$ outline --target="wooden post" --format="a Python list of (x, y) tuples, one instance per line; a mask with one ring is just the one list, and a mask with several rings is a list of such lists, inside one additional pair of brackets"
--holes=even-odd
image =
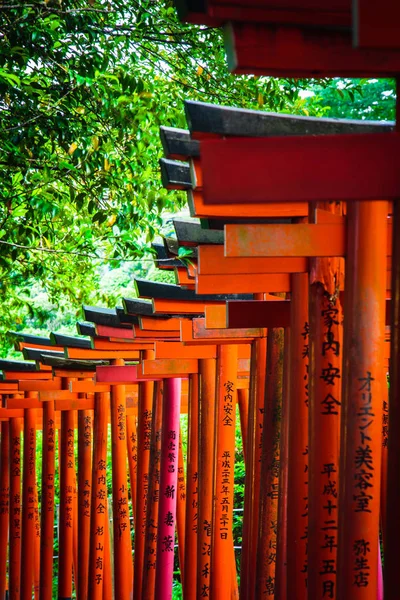
[(238, 401), (240, 420), (241, 431), (244, 462), (246, 466), (247, 458), (247, 444), (248, 422), (249, 398), (249, 389), (238, 389)]
[(290, 391), (290, 329), (285, 327), (284, 337), (283, 378), (282, 403), (281, 430), (280, 449), (279, 492), (278, 509), (278, 522), (275, 577), (275, 595), (278, 600), (287, 600), (287, 506), (288, 500), (287, 496), (288, 486), (288, 468), (289, 420), (288, 415), (289, 411)]
[(61, 412), (61, 439), (60, 450), (61, 454), (60, 461), (60, 508), (59, 531), (59, 564), (58, 587), (58, 596), (59, 600), (69, 600), (72, 596), (73, 543), (73, 493), (75, 482), (74, 432), (74, 411), (67, 410)]
[(296, 600), (305, 600), (307, 593), (307, 557), (306, 553), (307, 543), (308, 509), (307, 491), (308, 471), (307, 459), (308, 447), (308, 274), (292, 274), (290, 354), (290, 385), (289, 418), (288, 494), (287, 541), (288, 552), (287, 557), (287, 580), (288, 598), (296, 598)]
[(278, 517), (280, 445), (283, 372), (283, 351), (284, 333), (283, 329), (268, 329), (267, 347), (267, 370), (262, 441), (260, 523), (257, 557), (256, 586), (256, 598), (262, 599), (269, 595), (273, 595), (275, 590)]
[[(24, 409), (24, 416), (23, 480), (22, 526), (21, 537), (21, 600), (32, 600), (32, 590), (34, 578), (34, 539), (35, 535), (34, 522), (34, 494), (36, 483), (36, 435), (37, 413), (37, 409)], [(26, 397), (34, 399), (38, 397), (36, 392), (28, 392)]]
[(155, 386), (152, 409), (151, 440), (149, 472), (148, 491), (148, 503), (149, 507), (147, 512), (146, 529), (146, 538), (144, 568), (143, 577), (142, 596), (143, 600), (153, 600), (155, 592), (155, 585), (157, 564), (156, 563), (159, 502), (160, 486), (160, 468), (161, 446), (162, 424), (162, 383), (156, 381)]
[[(127, 476), (127, 442), (126, 419), (126, 395), (125, 386), (121, 385), (111, 386), (111, 429), (112, 451), (112, 474), (113, 496), (113, 543), (115, 600), (124, 600), (132, 595), (133, 577), (131, 548)], [(112, 364), (124, 365), (123, 359), (117, 359)]]
[(222, 345), (218, 347), (217, 370), (217, 400), (215, 410), (215, 443), (214, 476), (215, 486), (213, 495), (214, 501), (213, 528), (213, 553), (210, 571), (212, 598), (226, 600), (235, 597), (232, 592), (232, 579), (229, 575), (235, 565), (233, 561), (233, 494), (235, 450), (235, 435), (237, 388), (237, 364), (238, 350), (236, 345)]
[(189, 376), (188, 420), (187, 473), (186, 507), (185, 520), (185, 576), (183, 584), (183, 597), (187, 600), (195, 600), (197, 591), (197, 546), (198, 524), (198, 464), (199, 418), (199, 377), (197, 373)]
[[(393, 202), (392, 264), (391, 287), (391, 312), (389, 376), (389, 402), (388, 413), (384, 411), (383, 418), (388, 421), (390, 430), (387, 441), (387, 471), (385, 475), (387, 479), (386, 504), (386, 521), (383, 525), (384, 539), (384, 584), (386, 600), (395, 600), (398, 583), (398, 566), (396, 557), (398, 553), (398, 541), (400, 537), (400, 513), (398, 509), (400, 502), (400, 364), (400, 206), (398, 202)], [(397, 78), (396, 130), (399, 131), (400, 119), (400, 103), (399, 99), (400, 85), (400, 78)]]
[[(144, 557), (146, 520), (148, 501), (148, 482), (149, 470), (152, 406), (154, 386), (152, 381), (139, 383), (138, 422), (138, 452), (137, 475), (136, 510), (135, 536), (134, 543), (134, 598), (140, 599), (142, 596), (142, 583), (144, 563)], [(154, 359), (154, 351), (143, 351), (143, 359)]]
[(108, 522), (107, 505), (106, 501), (107, 495), (106, 469), (107, 451), (107, 431), (108, 415), (109, 393), (95, 393), (95, 409), (93, 439), (93, 459), (91, 493), (91, 527), (90, 542), (88, 600), (103, 600), (104, 571), (106, 534), (106, 522)]
[(38, 489), (36, 485), (35, 492), (35, 502), (34, 523), (35, 527), (34, 550), (34, 600), (39, 600), (40, 582), (40, 517), (39, 512)]
[(361, 201), (348, 204), (348, 220), (344, 323), (344, 366), (342, 396), (343, 407), (341, 431), (340, 495), (337, 583), (337, 599), (346, 598), (369, 600), (376, 599), (378, 580), (378, 552), (380, 481), (382, 433), (382, 376), (384, 361), (385, 304), (386, 286), (387, 201)]
[(253, 340), (251, 351), (248, 421), (247, 446), (247, 458), (245, 480), (245, 489), (242, 542), (241, 565), (240, 597), (246, 600), (252, 600), (255, 592), (255, 583), (254, 570), (257, 560), (257, 547), (259, 528), (259, 511), (261, 467), (261, 451), (266, 372), (267, 338)]
[(10, 526), (9, 568), (9, 600), (19, 600), (20, 596), (21, 558), (21, 455), (21, 441), (22, 419), (18, 418), (11, 418), (10, 423)]
[(197, 559), (197, 598), (210, 597), (210, 569), (212, 562), (212, 500), (213, 478), (214, 444), (214, 436), (210, 433), (214, 431), (215, 417), (216, 359), (204, 359), (199, 361), (199, 451), (198, 474), (198, 506)]
[(84, 600), (88, 595), (89, 558), (90, 544), (90, 529), (92, 470), (92, 443), (93, 411), (89, 410), (82, 410), (78, 412), (78, 512), (77, 516), (79, 537), (78, 554), (77, 585), (77, 596), (78, 600)]
[(135, 531), (136, 529), (136, 511), (137, 473), (138, 456), (137, 441), (137, 415), (127, 415), (127, 447), (128, 455), (129, 475), (129, 479), (133, 520)]
[(184, 583), (184, 578), (185, 564), (184, 560), (185, 552), (185, 519), (186, 497), (186, 488), (184, 468), (184, 462), (182, 444), (182, 430), (180, 427), (178, 458), (178, 469), (177, 492), (177, 513), (176, 517), (177, 523), (177, 530), (178, 550), (180, 573), (182, 587)]
[(110, 531), (111, 527), (109, 522), (110, 514), (108, 499), (107, 494), (105, 500), (106, 513), (107, 517), (105, 521), (105, 541), (104, 550), (103, 573), (103, 600), (113, 600), (113, 580), (112, 565)]
[(40, 600), (52, 600), (53, 594), (53, 564), (54, 542), (55, 480), (55, 460), (56, 430), (54, 401), (47, 401), (43, 403), (43, 425), (42, 448), (42, 489), (41, 512), (41, 534), (40, 557), (40, 591), (39, 596)]
[(7, 552), (9, 533), (9, 508), (10, 486), (10, 464), (9, 460), (10, 440), (10, 426), (8, 421), (1, 422), (1, 442), (0, 451), (1, 455), (0, 474), (0, 597), (4, 598), (6, 593), (7, 569)]
[(177, 485), (178, 453), (181, 391), (181, 380), (177, 378), (166, 378), (163, 384), (163, 407), (160, 476), (160, 491), (157, 546), (157, 561), (155, 597), (171, 600), (172, 596), (172, 587), (174, 556), (175, 523), (176, 517)]

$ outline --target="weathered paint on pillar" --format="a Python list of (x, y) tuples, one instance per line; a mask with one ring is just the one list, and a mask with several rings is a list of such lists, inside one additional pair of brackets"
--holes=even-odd
[(9, 554), (9, 600), (19, 600), (20, 594), (21, 560), (21, 490), (21, 443), (22, 419), (13, 417), (10, 421), (10, 512), (9, 516), (10, 522), (9, 529), (10, 533), (9, 537), (10, 541)]
[(256, 584), (256, 598), (260, 599), (273, 595), (275, 591), (275, 577), (278, 519), (280, 455), (281, 415), (282, 405), (283, 367), (284, 333), (283, 329), (269, 329), (267, 341), (267, 367), (262, 444), (260, 526), (257, 559)]
[(291, 324), (290, 347), (290, 382), (289, 419), (288, 491), (287, 524), (287, 593), (289, 599), (305, 600), (307, 595), (307, 552), (308, 502), (308, 466), (307, 462), (308, 446), (308, 335), (309, 328), (308, 319), (308, 273), (291, 275)]
[(40, 591), (39, 596), (40, 600), (52, 600), (53, 586), (53, 564), (54, 542), (55, 480), (55, 460), (56, 438), (55, 416), (54, 401), (46, 401), (43, 406), (43, 425), (42, 448), (42, 487), (41, 510), (41, 532), (40, 555)]
[(78, 522), (79, 542), (78, 549), (77, 594), (78, 600), (84, 600), (88, 594), (90, 534), (91, 487), (92, 471), (92, 447), (93, 411), (89, 410), (83, 410), (78, 412), (78, 512), (77, 516)]
[(337, 598), (351, 598), (355, 600), (376, 600), (378, 577), (378, 550), (382, 428), (382, 374), (384, 362), (385, 308), (386, 288), (387, 201), (362, 201), (347, 204), (347, 245), (344, 318), (344, 359), (342, 397), (339, 533), (337, 579)]
[(163, 390), (163, 406), (160, 475), (160, 491), (157, 548), (157, 561), (155, 597), (170, 600), (172, 596), (172, 587), (174, 556), (174, 546), (177, 496), (178, 456), (181, 394), (181, 380), (177, 378), (164, 379)]
[(183, 597), (187, 600), (195, 600), (197, 591), (197, 544), (198, 522), (198, 447), (199, 431), (198, 427), (199, 419), (199, 377), (197, 373), (189, 376), (188, 420), (187, 474), (185, 537), (185, 577), (183, 587)]
[(213, 434), (215, 421), (216, 359), (201, 359), (199, 363), (199, 452), (198, 475), (198, 506), (197, 555), (197, 597), (202, 598), (210, 597), (210, 567), (212, 559), (212, 502), (214, 447), (214, 438)]
[(215, 474), (213, 532), (213, 554), (210, 570), (212, 597), (216, 599), (227, 600), (234, 597), (232, 593), (233, 579), (227, 575), (232, 572), (234, 567), (233, 540), (233, 497), (234, 475), (236, 407), (237, 399), (237, 368), (238, 348), (234, 345), (222, 345), (218, 347), (217, 368), (217, 395), (215, 425)]

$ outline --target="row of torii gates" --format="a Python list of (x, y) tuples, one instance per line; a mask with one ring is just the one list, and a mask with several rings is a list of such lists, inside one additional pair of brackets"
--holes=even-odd
[[(396, 124), (307, 118), (186, 102), (188, 130), (160, 129), (166, 157), (160, 162), (164, 186), (187, 191), (191, 215), (201, 221), (175, 220), (176, 238), (154, 247), (160, 268), (175, 270), (177, 286), (136, 280), (138, 299), (126, 299), (116, 310), (84, 307), (85, 322), (77, 324), (81, 338), (54, 334), (44, 338), (18, 333), (17, 344), (27, 361), (1, 361), (0, 598), (51, 600), (54, 570), (55, 471), (60, 469), (57, 598), (138, 600), (171, 599), (176, 540), (184, 598), (307, 600), (399, 599), (398, 542), (400, 535), (400, 405), (398, 372), (400, 336), (400, 171), (395, 162), (400, 146)], [(214, 0), (202, 1), (176, 2), (181, 18), (211, 26), (225, 25), (228, 57), (235, 72), (294, 77), (396, 77), (400, 71), (399, 4), (389, 0), (355, 0), (352, 13), (349, 0), (335, 0), (327, 7), (322, 0)], [(246, 468), (240, 579), (239, 583), (232, 536), (236, 403), (239, 409)], [(109, 422), (112, 442), (112, 526), (108, 516), (106, 448)], [(43, 431), (42, 495), (38, 500), (35, 457), (37, 429)], [(188, 412), (187, 457), (181, 452), (180, 413)], [(177, 253), (180, 246), (192, 248), (190, 263), (182, 262)], [(79, 457), (75, 469), (75, 428)], [(134, 541), (132, 546), (130, 511), (133, 515)], [(56, 465), (56, 438), (61, 452)]]

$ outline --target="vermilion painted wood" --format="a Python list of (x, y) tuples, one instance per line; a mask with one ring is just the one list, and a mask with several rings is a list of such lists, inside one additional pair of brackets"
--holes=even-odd
[(270, 328), (268, 332), (267, 343), (267, 370), (265, 396), (263, 415), (263, 426), (261, 464), (260, 509), (260, 524), (258, 537), (255, 597), (261, 599), (275, 591), (277, 532), (279, 525), (278, 521), (279, 479), (281, 420), (283, 373), (283, 350), (284, 330)]
[(99, 337), (117, 337), (123, 339), (133, 339), (133, 330), (107, 326), (101, 325), (95, 325), (96, 333)]
[[(112, 480), (113, 502), (113, 534), (114, 574), (114, 583), (115, 599), (123, 600), (132, 596), (133, 579), (131, 539), (131, 532), (129, 516), (127, 475), (126, 416), (126, 395), (125, 386), (112, 386), (111, 395), (111, 430), (112, 452)], [(123, 367), (124, 361), (120, 359), (113, 364)]]
[(186, 483), (184, 467), (184, 461), (182, 443), (182, 427), (180, 427), (179, 449), (178, 454), (178, 466), (177, 489), (177, 511), (176, 516), (178, 547), (178, 555), (182, 587), (184, 587), (185, 575), (185, 524), (186, 502)]
[(261, 300), (253, 301), (228, 301), (226, 305), (227, 319), (228, 326), (233, 328), (258, 327), (266, 328), (287, 327), (290, 325), (290, 301), (279, 299), (273, 302)]
[[(206, 330), (203, 318), (196, 318), (192, 320), (193, 334), (193, 338), (199, 340), (203, 339), (228, 338), (226, 339), (235, 338), (240, 338), (244, 340), (244, 338), (257, 338), (265, 336), (265, 330), (261, 328), (230, 329), (212, 330)], [(250, 343), (248, 339), (246, 343)]]
[(85, 381), (74, 381), (70, 382), (69, 386), (70, 388), (70, 392), (79, 393), (86, 393), (105, 392), (109, 392), (112, 386), (105, 384), (97, 384), (93, 382), (95, 381), (89, 380)]
[(176, 284), (181, 286), (186, 289), (193, 289), (194, 287), (194, 283), (193, 279), (188, 276), (188, 273), (186, 268), (175, 268), (175, 280)]
[[(22, 517), (21, 544), (21, 570), (20, 583), (21, 581), (20, 596), (21, 600), (32, 600), (32, 589), (34, 577), (34, 551), (33, 553), (35, 535), (34, 524), (34, 492), (36, 485), (36, 468), (35, 464), (36, 446), (36, 423), (37, 417), (35, 409), (26, 409), (24, 412), (24, 440), (23, 453), (24, 457)], [(27, 392), (28, 397), (35, 397), (36, 392)]]
[(143, 577), (143, 585), (142, 600), (152, 600), (155, 596), (155, 585), (157, 564), (156, 562), (158, 520), (158, 513), (160, 486), (160, 466), (161, 446), (162, 424), (162, 381), (155, 383), (155, 390), (153, 395), (151, 425), (149, 472), (148, 489), (143, 491), (147, 497), (147, 507), (144, 560)]
[[(213, 512), (212, 495), (214, 474), (213, 470), (214, 456), (214, 438), (213, 434), (215, 423), (216, 381), (216, 359), (205, 359), (199, 361), (199, 438), (198, 487), (198, 499), (197, 562), (197, 598), (208, 597), (204, 594), (210, 595), (210, 567), (212, 563), (212, 530)], [(224, 576), (229, 577), (228, 572)]]
[(266, 377), (267, 339), (264, 337), (253, 342), (251, 352), (251, 366), (249, 398), (247, 442), (247, 458), (245, 482), (245, 490), (243, 524), (243, 549), (241, 557), (241, 573), (240, 592), (243, 597), (250, 599), (254, 597), (255, 587), (254, 569), (257, 562), (257, 549), (259, 530), (261, 474), (261, 457), (263, 426), (263, 417)]
[(63, 400), (78, 400), (78, 394), (69, 391), (69, 389), (63, 389), (61, 390), (54, 390), (56, 391), (51, 390), (39, 391), (39, 401), (44, 402), (48, 401)]
[(0, 382), (0, 393), (3, 394), (7, 393), (11, 393), (15, 391), (18, 391), (18, 383), (4, 382)]
[(199, 445), (199, 378), (198, 374), (191, 374), (189, 380), (188, 434), (187, 455), (187, 468), (186, 472), (187, 480), (186, 506), (185, 521), (185, 555), (184, 559), (185, 569), (185, 576), (183, 584), (183, 597), (187, 600), (196, 600), (197, 582), (197, 537), (200, 529), (199, 525), (198, 502), (199, 491), (198, 486), (198, 471), (199, 457), (198, 453)]
[(34, 524), (35, 528), (34, 551), (34, 600), (39, 600), (40, 578), (40, 521), (39, 512), (38, 491), (38, 487), (35, 490), (35, 503)]
[(6, 582), (7, 576), (7, 550), (9, 530), (10, 487), (10, 456), (9, 452), (10, 448), (10, 425), (8, 421), (1, 423), (1, 440), (0, 455), (1, 459), (0, 470), (0, 504), (2, 508), (0, 512), (0, 591), (1, 597), (5, 597), (6, 590), (8, 586)]
[(10, 421), (10, 488), (9, 537), (10, 542), (9, 549), (9, 600), (19, 600), (20, 596), (21, 556), (21, 520), (22, 516), (21, 507), (22, 506), (21, 499), (21, 441), (22, 419), (16, 419), (12, 418)]
[[(163, 384), (163, 406), (160, 472), (160, 494), (158, 520), (157, 555), (157, 563), (155, 593), (155, 597), (167, 600), (172, 600), (172, 588), (174, 557), (175, 522), (176, 518), (178, 454), (179, 436), (180, 402), (180, 378), (166, 379)], [(167, 549), (172, 547), (172, 551)]]
[(131, 415), (127, 414), (127, 448), (128, 454), (129, 476), (129, 483), (134, 527), (136, 528), (136, 504), (137, 482), (137, 465), (138, 461), (137, 448), (137, 415)]
[(352, 47), (351, 31), (326, 30), (315, 28), (277, 27), (265, 25), (240, 23), (227, 28), (225, 38), (225, 46), (227, 51), (229, 68), (237, 73), (243, 73), (284, 77), (394, 77), (400, 70), (400, 52), (388, 52), (380, 48), (373, 50)]
[[(148, 500), (147, 495), (143, 493), (148, 484), (150, 452), (150, 443), (152, 416), (152, 408), (154, 388), (154, 384), (151, 380), (139, 384), (138, 426), (137, 431), (138, 442), (137, 446), (138, 450), (137, 477), (136, 508), (136, 516), (134, 546), (134, 555), (135, 557), (133, 591), (134, 598), (141, 598), (142, 594), (142, 589), (144, 562), (145, 537), (146, 531), (147, 507)], [(143, 354), (143, 359), (148, 360), (154, 359), (154, 351), (145, 351)]]
[[(332, 223), (316, 224), (301, 223), (293, 225), (226, 225), (225, 253), (230, 256), (283, 256), (336, 257), (342, 257), (346, 255), (346, 244), (345, 235), (346, 227), (344, 223)], [(387, 226), (388, 231), (387, 256), (391, 255), (392, 226), (389, 220)]]
[(77, 513), (79, 544), (78, 549), (77, 582), (76, 581), (77, 595), (78, 599), (88, 597), (89, 573), (90, 531), (91, 493), (92, 457), (92, 434), (94, 419), (94, 412), (89, 411), (79, 411), (78, 416), (78, 509)]
[(397, 26), (400, 20), (400, 12), (398, 3), (394, 0), (389, 0), (379, 3), (375, 0), (370, 1), (366, 3), (359, 0), (355, 0), (353, 4), (353, 40), (355, 45), (361, 48), (369, 48), (397, 50), (397, 52), (400, 48)]
[(55, 479), (56, 426), (54, 401), (51, 400), (43, 404), (43, 425), (42, 448), (42, 486), (41, 509), (40, 552), (40, 600), (52, 600), (53, 588), (53, 563), (54, 541)]
[(20, 418), (24, 416), (24, 410), (22, 409), (18, 409), (0, 408), (0, 418), (3, 420), (7, 420), (11, 418)]
[(64, 348), (62, 346), (44, 345), (37, 344), (33, 344), (26, 342), (17, 342), (18, 348), (18, 349), (22, 351), (25, 348), (41, 349), (44, 351), (48, 350), (49, 351), (63, 351)]
[(192, 216), (200, 218), (252, 218), (270, 218), (275, 217), (279, 218), (286, 217), (305, 217), (308, 213), (308, 203), (272, 203), (264, 204), (247, 202), (242, 204), (227, 204), (222, 206), (215, 204), (206, 204), (201, 191), (192, 190), (189, 194), (189, 202)]
[(156, 342), (155, 347), (155, 355), (156, 359), (197, 359), (216, 358), (217, 350), (216, 346), (210, 345), (204, 346), (200, 345), (196, 346), (186, 346), (180, 342)]
[(73, 520), (76, 516), (73, 510), (73, 491), (75, 483), (74, 433), (75, 419), (74, 411), (69, 410), (63, 412), (61, 418), (60, 472), (60, 501), (59, 534), (59, 553), (58, 596), (60, 600), (72, 597), (73, 542)]
[(118, 358), (133, 359), (139, 359), (139, 350), (133, 350), (128, 347), (128, 348), (119, 351), (109, 350), (90, 350), (75, 348), (69, 348), (65, 349), (66, 358), (81, 359), (114, 359)]
[(251, 274), (241, 274), (240, 277), (233, 275), (198, 275), (196, 279), (196, 292), (200, 294), (215, 293), (227, 294), (234, 293), (262, 293), (263, 291), (272, 292), (290, 292), (290, 279), (288, 274), (284, 273), (267, 274), (261, 273), (257, 275)]
[[(309, 597), (319, 597), (336, 588), (336, 576), (337, 530), (326, 531), (327, 524), (337, 527), (338, 518), (339, 468), (339, 452), (341, 397), (343, 329), (343, 314), (339, 300), (335, 303), (329, 302), (328, 289), (319, 281), (310, 286), (309, 387), (309, 476), (308, 489), (310, 517), (308, 527), (308, 564), (316, 566), (308, 571), (308, 583)], [(328, 477), (326, 465), (330, 465), (332, 472)], [(333, 275), (325, 266), (326, 276)], [(328, 573), (325, 565), (333, 565)], [(333, 289), (337, 280), (331, 282)]]
[[(201, 154), (204, 202), (212, 204), (230, 204), (250, 202), (291, 202), (371, 199), (376, 198), (395, 199), (400, 181), (394, 157), (400, 150), (400, 136), (396, 133), (382, 134), (306, 136), (263, 138), (237, 138), (205, 140), (201, 142)], [(366, 170), (369, 174), (368, 181), (362, 175)], [(217, 163), (218, 169), (212, 168)]]
[[(103, 600), (113, 600), (113, 583), (112, 579), (111, 556), (111, 545), (110, 532), (111, 524), (108, 518), (105, 522), (105, 535), (104, 558), (104, 564), (103, 587)], [(107, 515), (110, 517), (108, 499), (107, 497), (105, 501)]]
[(210, 566), (211, 590), (212, 597), (219, 598), (226, 598), (235, 597), (232, 593), (232, 578), (227, 575), (237, 566), (233, 564), (233, 496), (235, 449), (235, 432), (237, 393), (237, 385), (236, 387), (238, 354), (237, 346), (227, 345), (218, 348), (217, 367), (217, 398), (215, 408), (215, 441), (214, 488), (213, 499), (214, 503), (213, 554)]
[(52, 379), (51, 367), (45, 367), (46, 370), (38, 372), (21, 372), (7, 371), (3, 371), (3, 375), (5, 380), (18, 380), (22, 379), (27, 380), (48, 380)]
[(223, 329), (226, 325), (226, 304), (221, 304), (223, 305), (206, 306), (205, 315), (205, 325), (206, 329)]
[(18, 398), (14, 397), (13, 398), (9, 398), (5, 401), (7, 410), (8, 409), (29, 408), (33, 408), (42, 409), (44, 404), (37, 399), (29, 399), (21, 397)]
[(54, 368), (53, 373), (55, 377), (67, 378), (71, 379), (75, 378), (79, 379), (80, 378), (82, 379), (93, 378), (95, 374), (95, 367), (93, 367), (93, 371), (80, 371), (66, 370)]
[[(206, 303), (198, 301), (193, 301), (154, 299), (152, 303), (153, 303), (154, 313), (159, 314), (165, 313), (170, 314), (185, 314), (189, 315), (194, 314), (199, 314), (204, 312)], [(213, 303), (207, 302), (207, 304), (215, 304)]]
[(90, 542), (88, 600), (103, 600), (104, 573), (103, 566), (105, 564), (106, 526), (108, 522), (107, 505), (105, 501), (107, 497), (106, 471), (107, 451), (107, 427), (110, 395), (106, 393), (95, 393), (95, 412), (93, 436), (93, 458), (91, 492), (91, 531)]
[(141, 350), (151, 348), (153, 342), (141, 342), (139, 343), (134, 340), (121, 340), (120, 342), (116, 342), (105, 340), (101, 338), (92, 338), (93, 350), (115, 350), (119, 351), (130, 350)]
[(308, 518), (307, 509), (308, 478), (307, 471), (308, 423), (308, 372), (308, 274), (292, 274), (292, 281), (291, 319), (290, 350), (290, 384), (289, 429), (288, 470), (287, 545), (288, 549), (287, 558), (287, 598), (294, 597), (298, 600), (307, 600), (307, 589), (306, 585), (307, 573), (306, 555)]
[(198, 372), (198, 361), (195, 359), (157, 359), (153, 360), (143, 360), (138, 367), (138, 375), (143, 377), (162, 378), (181, 376), (186, 376), (189, 374)]
[(180, 319), (176, 318), (157, 319), (150, 317), (139, 317), (140, 328), (144, 330), (172, 331), (179, 331), (180, 325)]
[(307, 271), (308, 267), (308, 263), (307, 259), (302, 257), (294, 258), (273, 257), (271, 258), (233, 258), (225, 257), (224, 252), (224, 248), (222, 245), (206, 246), (198, 246), (198, 275), (241, 275), (248, 274), (257, 275), (263, 273), (280, 273), (303, 272)]
[(288, 445), (289, 423), (290, 380), (290, 328), (286, 328), (284, 332), (283, 382), (282, 399), (281, 429), (280, 450), (279, 479), (278, 520), (276, 556), (275, 581), (275, 596), (281, 600), (287, 600), (287, 507), (288, 497), (287, 493), (288, 489)]
[(30, 380), (20, 380), (17, 385), (19, 390), (24, 391), (38, 391), (61, 390), (61, 378), (55, 378), (47, 380), (40, 381)]
[(144, 341), (148, 339), (150, 340), (159, 338), (162, 339), (173, 339), (177, 337), (177, 331), (156, 330), (152, 330), (146, 331), (136, 327), (134, 327), (134, 338), (139, 342), (143, 340)]
[[(348, 207), (348, 256), (346, 264), (344, 342), (344, 353), (343, 398), (344, 416), (342, 423), (340, 472), (342, 473), (340, 493), (337, 583), (337, 599), (351, 595), (355, 600), (376, 598), (378, 582), (378, 552), (380, 483), (382, 434), (382, 375), (384, 364), (385, 298), (387, 219), (387, 207), (385, 202), (359, 202)], [(364, 570), (358, 571), (360, 555), (364, 557)], [(372, 240), (369, 234), (370, 230), (375, 232)]]

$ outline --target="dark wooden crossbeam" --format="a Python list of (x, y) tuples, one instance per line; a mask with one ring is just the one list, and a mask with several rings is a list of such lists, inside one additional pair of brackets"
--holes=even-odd
[(61, 356), (62, 357), (55, 356), (47, 352), (41, 354), (41, 362), (45, 365), (65, 370), (80, 371), (94, 371), (97, 366), (107, 366), (109, 363), (109, 361), (94, 360), (81, 360), (67, 359)]
[(85, 339), (67, 335), (61, 334), (55, 332), (51, 332), (50, 337), (51, 343), (56, 346), (65, 346), (75, 348), (86, 348), (91, 349), (91, 344), (90, 340)]
[(12, 335), (17, 337), (18, 340), (25, 343), (39, 345), (48, 346), (52, 345), (51, 339), (49, 338), (31, 334), (20, 333), (20, 332), (9, 331), (8, 333)]
[(133, 299), (123, 298), (122, 302), (123, 302), (124, 309), (127, 314), (131, 314), (143, 316), (153, 316), (153, 310), (152, 303), (146, 300), (138, 299)]
[(201, 295), (197, 294), (192, 290), (183, 289), (179, 286), (175, 285), (149, 281), (140, 279), (135, 279), (135, 285), (138, 295), (145, 298), (157, 299), (195, 301), (208, 302), (223, 302), (229, 299), (235, 299), (250, 300), (253, 298), (252, 294), (215, 295)]
[(115, 309), (111, 309), (99, 307), (83, 306), (83, 310), (85, 319), (97, 325), (102, 325), (106, 326), (117, 327), (125, 329), (131, 329), (131, 325), (121, 323), (121, 322)]
[(160, 159), (161, 177), (163, 186), (167, 189), (174, 190), (187, 190), (192, 188), (190, 174), (190, 169), (188, 163), (162, 158)]
[(220, 230), (215, 230), (202, 228), (201, 224), (193, 221), (181, 220), (176, 219), (173, 222), (177, 239), (180, 245), (189, 246), (203, 244), (224, 244), (224, 232)]
[(261, 111), (236, 108), (192, 101), (185, 101), (185, 113), (191, 135), (201, 137), (201, 134), (214, 134), (220, 136), (254, 137), (309, 135), (321, 135), (351, 133), (370, 133), (389, 132), (394, 130), (394, 122), (367, 121), (344, 119), (320, 118), (283, 114)]
[(96, 335), (95, 327), (93, 323), (85, 322), (77, 322), (77, 330), (80, 335), (83, 335), (91, 337), (95, 337)]
[(0, 360), (0, 371), (24, 372), (36, 372), (37, 370), (35, 362), (29, 362), (14, 360)]
[(156, 264), (157, 268), (171, 270), (171, 269), (184, 267), (185, 265), (178, 259), (170, 257), (166, 249), (164, 244), (154, 243), (153, 242), (152, 247), (156, 252), (158, 262)]
[(192, 139), (188, 130), (160, 126), (160, 136), (165, 156), (168, 159), (185, 161), (189, 157), (196, 157), (200, 156), (199, 142)]
[(42, 354), (45, 353), (50, 356), (58, 357), (62, 357), (63, 356), (63, 352), (56, 351), (44, 350), (33, 348), (24, 348), (22, 351), (23, 355), (26, 360), (33, 360), (41, 362)]
[(115, 310), (120, 321), (122, 325), (123, 324), (139, 325), (139, 319), (136, 315), (132, 315), (126, 314), (123, 307), (116, 307)]

